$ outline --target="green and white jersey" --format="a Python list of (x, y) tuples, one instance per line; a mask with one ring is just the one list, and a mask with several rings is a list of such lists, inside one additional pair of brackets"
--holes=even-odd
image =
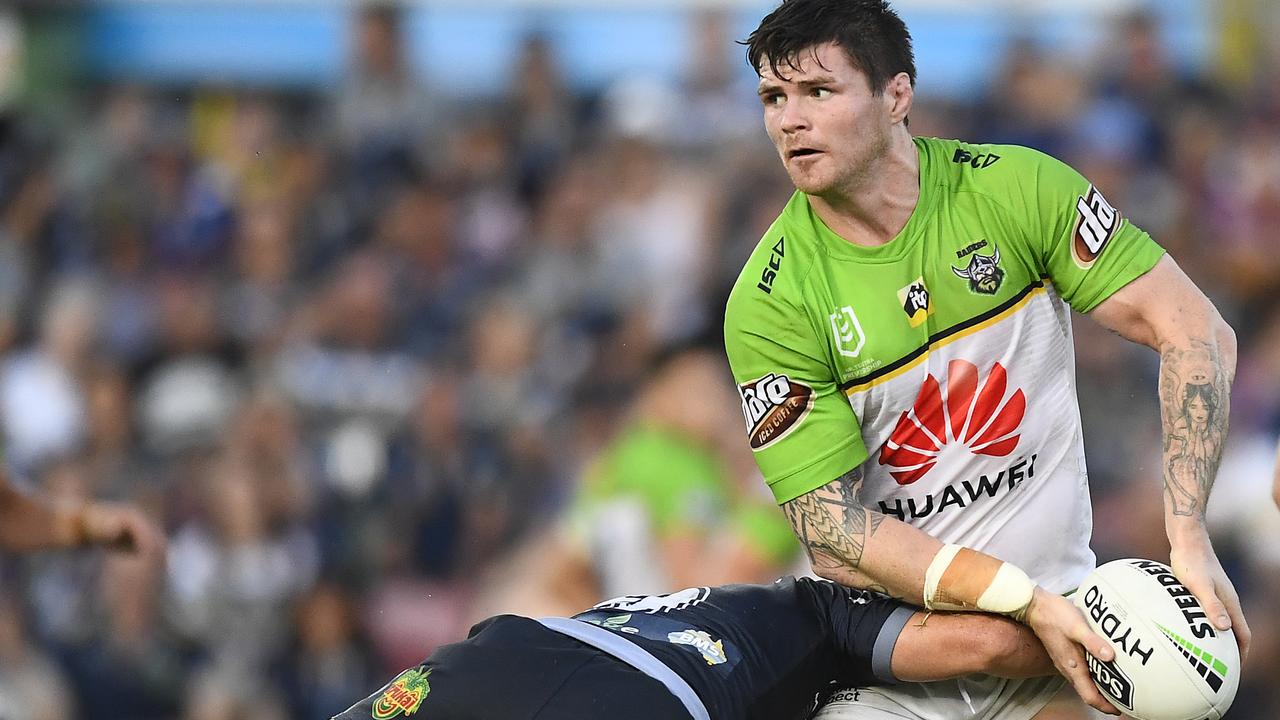
[(861, 464), (864, 473), (863, 504), (919, 527), (942, 540), (977, 548), (1020, 566), (1050, 591), (1071, 590), (1095, 564), (1090, 548), (1091, 514), (1075, 381), (1070, 309), (1085, 312), (1154, 266), (1164, 251), (1114, 209), (1090, 183), (1062, 162), (1027, 148), (916, 138), (920, 161), (920, 198), (906, 226), (891, 242), (870, 249), (840, 239), (817, 217), (804, 194), (796, 193), (750, 257), (728, 300), (725, 340), (755, 457), (779, 505), (823, 485)]

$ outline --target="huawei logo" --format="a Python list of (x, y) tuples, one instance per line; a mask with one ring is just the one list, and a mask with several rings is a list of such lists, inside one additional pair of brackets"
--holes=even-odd
[(881, 448), (878, 463), (892, 467), (890, 473), (901, 486), (917, 482), (935, 465), (944, 448), (954, 443), (962, 443), (973, 454), (1000, 457), (1007, 456), (1017, 447), (1020, 437), (1017, 431), (1025, 415), (1026, 399), (1022, 390), (1017, 390), (1007, 397), (1007, 371), (996, 362), (980, 387), (978, 369), (974, 364), (963, 360), (953, 360), (949, 363), (946, 392), (932, 375), (927, 376), (912, 408), (902, 414), (889, 438)]

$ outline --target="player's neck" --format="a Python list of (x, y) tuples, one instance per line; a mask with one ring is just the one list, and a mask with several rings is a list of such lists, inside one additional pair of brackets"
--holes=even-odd
[(909, 133), (902, 129), (892, 134), (889, 150), (848, 185), (833, 193), (809, 196), (811, 206), (826, 226), (843, 239), (856, 245), (874, 247), (887, 243), (899, 234), (909, 220), (920, 198), (920, 163), (917, 149)]

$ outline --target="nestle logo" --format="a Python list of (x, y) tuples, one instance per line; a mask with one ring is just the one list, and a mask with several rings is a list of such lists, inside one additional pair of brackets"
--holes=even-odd
[(995, 363), (980, 388), (978, 368), (966, 360), (952, 360), (948, 367), (947, 389), (944, 393), (938, 380), (931, 375), (927, 376), (912, 409), (903, 413), (886, 443), (881, 447), (878, 462), (891, 467), (890, 473), (901, 486), (919, 481), (934, 466), (944, 447), (960, 441), (974, 454), (996, 457), (1006, 457), (1017, 447), (1020, 437), (1017, 431), (1025, 415), (1027, 401), (1021, 389), (1006, 397), (1008, 373), (1000, 363)]
[(800, 422), (812, 406), (813, 390), (808, 385), (792, 380), (786, 376), (771, 373), (763, 377), (738, 386), (751, 447), (757, 451), (779, 439)]

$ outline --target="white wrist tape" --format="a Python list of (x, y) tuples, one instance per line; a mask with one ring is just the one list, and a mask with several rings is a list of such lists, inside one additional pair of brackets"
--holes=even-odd
[(1003, 614), (1022, 622), (1037, 585), (1020, 568), (985, 554), (953, 544), (946, 544), (935, 556), (925, 573), (924, 606), (929, 610), (979, 611)]
[(950, 604), (938, 599), (938, 588), (944, 573), (949, 567), (962, 547), (954, 544), (946, 544), (936, 554), (926, 571), (924, 590), (924, 608), (931, 610), (959, 610), (963, 608), (949, 606)]

